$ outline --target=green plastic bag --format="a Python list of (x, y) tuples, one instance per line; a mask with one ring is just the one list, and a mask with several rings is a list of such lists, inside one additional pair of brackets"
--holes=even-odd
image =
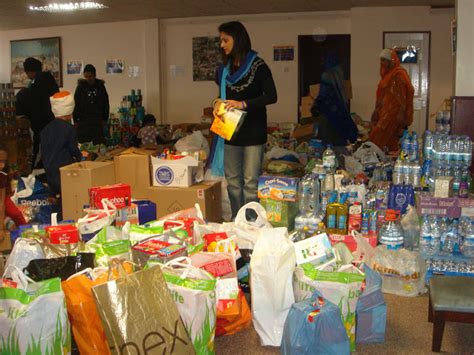
[(54, 354), (71, 354), (71, 336), (65, 301), (65, 297), (61, 287), (61, 281), (58, 277), (40, 282), (25, 281), (25, 277), (19, 269), (16, 275), (21, 277), (22, 281), (13, 280), (18, 283), (18, 288), (10, 288), (4, 287), (0, 288), (0, 354), (4, 355), (11, 354), (26, 354), (31, 355)]
[(131, 251), (131, 245), (127, 235), (121, 232), (121, 230), (111, 226), (107, 226), (98, 233), (90, 240), (86, 244), (86, 250), (96, 253), (96, 264), (100, 266), (108, 266), (110, 261), (114, 258), (128, 260), (132, 260)]
[[(178, 258), (162, 266), (162, 271), (169, 290), (176, 304), (187, 331), (193, 343), (196, 354), (200, 355), (209, 354), (215, 354), (214, 346), (214, 342), (216, 326), (216, 280), (210, 273), (189, 264), (191, 259), (185, 258)], [(182, 263), (185, 259), (187, 263)]]
[(310, 298), (315, 290), (319, 292), (325, 298), (339, 307), (343, 323), (350, 341), (351, 351), (355, 351), (355, 338), (356, 310), (357, 302), (362, 291), (362, 285), (365, 279), (365, 274), (352, 265), (345, 265), (339, 268), (336, 272), (319, 270), (313, 265), (309, 263), (302, 265), (296, 269), (294, 277), (294, 285), (295, 301), (298, 302)]

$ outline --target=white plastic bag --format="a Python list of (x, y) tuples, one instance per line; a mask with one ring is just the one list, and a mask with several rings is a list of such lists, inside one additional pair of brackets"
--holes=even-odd
[(390, 293), (402, 296), (417, 296), (426, 292), (424, 281), (426, 270), (426, 264), (419, 253), (410, 251), (406, 249), (393, 250), (389, 250), (383, 245), (379, 245), (375, 250), (375, 255), (370, 261), (369, 266), (381, 275), (383, 280), (382, 289), (383, 292)]
[(18, 238), (14, 245), (11, 253), (7, 260), (5, 265), (5, 269), (7, 269), (11, 266), (17, 267), (20, 271), (27, 267), (30, 261), (37, 259), (42, 259), (46, 258), (46, 257), (42, 248), (40, 242), (34, 239), (24, 238)]
[[(272, 227), (268, 220), (265, 208), (260, 204), (256, 202), (250, 202), (242, 207), (238, 212), (234, 224), (234, 228), (237, 238), (237, 243), (241, 249), (253, 249), (260, 235), (260, 232), (265, 228), (272, 228)], [(249, 220), (247, 218), (247, 210), (253, 210), (257, 217), (255, 221)]]
[(295, 267), (296, 259), (293, 243), (288, 237), (287, 228), (263, 229), (255, 246), (250, 264), (250, 283), (251, 287), (253, 323), (256, 330), (260, 337), (262, 345), (280, 346), (282, 338), (284, 325), (289, 310), (294, 301), (292, 278)]
[(180, 139), (175, 143), (175, 147), (178, 152), (182, 153), (184, 152), (191, 153), (203, 150), (205, 151), (207, 156), (209, 155), (209, 145), (207, 139), (203, 135), (201, 131), (194, 131), (193, 133), (184, 137)]
[(404, 233), (404, 248), (411, 250), (415, 249), (419, 246), (420, 232), (420, 227), (418, 215), (414, 206), (408, 205), (407, 212), (401, 219), (401, 225), (403, 229)]
[(116, 213), (115, 205), (111, 203), (108, 199), (103, 199), (102, 204), (105, 208), (102, 210), (91, 210), (87, 211), (87, 215), (82, 218), (78, 219), (77, 225), (81, 236), (89, 235), (93, 235), (101, 230), (107, 226), (110, 226), (114, 221)]

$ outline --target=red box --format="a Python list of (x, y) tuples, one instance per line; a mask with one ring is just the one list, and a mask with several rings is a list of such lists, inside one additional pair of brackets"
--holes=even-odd
[(56, 226), (51, 226), (44, 228), (49, 238), (50, 244), (71, 244), (79, 242), (79, 232), (76, 226), (72, 225), (60, 225)]
[[(345, 244), (351, 252), (355, 252), (357, 248), (357, 243), (353, 236), (351, 235), (347, 235), (329, 234), (328, 236), (330, 241), (333, 246), (336, 244), (341, 242)], [(377, 245), (377, 238), (376, 236), (373, 236), (369, 237), (364, 237), (369, 243), (374, 249)]]
[(131, 190), (130, 185), (126, 184), (116, 184), (114, 185), (109, 185), (97, 187), (93, 187), (89, 189), (90, 202), (91, 208), (100, 209), (104, 209), (102, 202), (103, 199), (108, 199), (117, 209), (121, 209), (130, 206), (131, 202)]

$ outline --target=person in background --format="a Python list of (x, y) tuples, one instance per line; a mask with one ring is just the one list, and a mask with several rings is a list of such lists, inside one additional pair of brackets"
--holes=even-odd
[(224, 101), (227, 109), (238, 109), (246, 111), (243, 123), (238, 132), (234, 134), (230, 141), (226, 141), (224, 146), (223, 165), (215, 157), (222, 156), (217, 150), (222, 148), (222, 140), (217, 142), (212, 163), (214, 175), (215, 167), (222, 165), (228, 185), (228, 191), (232, 213), (232, 219), (234, 219), (239, 209), (246, 203), (257, 200), (257, 189), (258, 179), (261, 174), (264, 151), (264, 145), (267, 139), (267, 119), (266, 106), (275, 103), (277, 99), (277, 94), (271, 71), (265, 62), (252, 50), (250, 37), (243, 24), (237, 21), (220, 24), (218, 29), (220, 36), (220, 44), (223, 62), (218, 69), (217, 76), (217, 82), (220, 88), (219, 98)]
[(52, 192), (59, 195), (61, 190), (60, 177), (60, 168), (82, 160), (82, 155), (78, 147), (78, 141), (76, 131), (70, 122), (74, 108), (74, 100), (72, 95), (67, 91), (62, 91), (57, 93), (50, 98), (52, 110), (56, 118), (48, 124), (43, 130), (41, 134), (41, 151), (42, 159), (46, 174), (48, 184)]
[(31, 122), (31, 128), (33, 132), (33, 169), (35, 167), (40, 144), (40, 135), (42, 130), (48, 123), (54, 119), (49, 98), (60, 90), (52, 74), (48, 71), (42, 71), (42, 63), (35, 58), (29, 57), (23, 63), (25, 73), (31, 81), (27, 98), (27, 100), (30, 102), (24, 105), (29, 109), (30, 114), (29, 118)]
[(157, 140), (158, 130), (156, 126), (156, 118), (152, 114), (147, 114), (144, 118), (143, 123), (143, 127), (138, 131), (137, 137), (140, 141), (140, 146), (157, 145)]
[(344, 87), (344, 74), (339, 60), (337, 56), (333, 54), (327, 54), (323, 62), (324, 70), (320, 82), (320, 90), (311, 110), (313, 117), (317, 117), (319, 122), (318, 137), (323, 140), (326, 144), (330, 144), (336, 147), (340, 146), (344, 147), (348, 144), (356, 141), (358, 134), (358, 129), (351, 117), (349, 109), (349, 102)]
[[(11, 218), (16, 226), (17, 227), (26, 224), (24, 217), (16, 206), (11, 199), (12, 194), (10, 173), (8, 165), (8, 153), (5, 147), (0, 144), (0, 189), (4, 188), (4, 198), (2, 202), (0, 199), (0, 204), (4, 204), (0, 207), (0, 211), (3, 210), (5, 216)], [(0, 231), (5, 227), (2, 224), (0, 227)], [(2, 240), (2, 236), (0, 232), (0, 241)], [(4, 223), (3, 220), (0, 223)]]
[(109, 99), (104, 80), (96, 79), (96, 70), (93, 65), (87, 64), (84, 68), (84, 79), (79, 79), (77, 87), (74, 95), (75, 107), (73, 115), (74, 121), (77, 127), (79, 143), (92, 142), (95, 144), (105, 143), (104, 128), (109, 117)]
[(30, 96), (30, 88), (21, 88), (16, 95), (16, 115), (19, 116), (25, 116), (28, 118), (32, 117), (31, 116), (31, 110), (30, 103), (31, 105)]
[(380, 53), (380, 71), (381, 79), (378, 85), (376, 96), (376, 106), (371, 121), (371, 131), (368, 139), (374, 143), (382, 149), (387, 149), (390, 151), (397, 151), (399, 148), (399, 141), (403, 131), (411, 125), (413, 121), (413, 106), (414, 90), (409, 76), (405, 69), (401, 68), (400, 61), (395, 50), (385, 49)]

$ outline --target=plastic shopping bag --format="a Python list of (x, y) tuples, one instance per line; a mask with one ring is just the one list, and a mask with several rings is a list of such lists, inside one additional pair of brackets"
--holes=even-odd
[(295, 296), (296, 300), (299, 301), (310, 297), (313, 291), (316, 290), (322, 294), (322, 296), (338, 306), (340, 310), (340, 314), (351, 345), (351, 351), (355, 350), (355, 342), (356, 308), (359, 297), (362, 291), (362, 286), (365, 279), (365, 274), (352, 265), (345, 265), (341, 267), (336, 272), (320, 271), (311, 264), (304, 264), (296, 269), (294, 282)]
[(71, 321), (71, 326), (75, 341), (81, 355), (110, 354), (109, 347), (103, 326), (97, 310), (92, 291), (92, 287), (103, 284), (119, 277), (119, 267), (123, 267), (126, 273), (131, 273), (133, 270), (131, 265), (127, 263), (118, 264), (114, 263), (111, 267), (111, 272), (106, 268), (87, 269), (72, 276), (61, 284), (65, 294), (68, 314)]
[(181, 258), (170, 261), (162, 267), (163, 275), (183, 321), (187, 331), (193, 343), (196, 354), (214, 354), (214, 343), (216, 324), (216, 279), (209, 273), (190, 264), (190, 260), (186, 258)]
[(1, 287), (0, 292), (0, 337), (0, 353), (5, 354), (71, 354), (71, 337), (65, 302), (64, 294), (61, 288), (61, 279), (55, 278), (37, 283), (29, 280), (18, 270), (12, 275), (13, 279), (18, 278), (18, 285), (16, 289)]
[(24, 238), (18, 238), (15, 243), (11, 252), (11, 253), (6, 262), (5, 267), (6, 268), (11, 265), (16, 267), (21, 270), (28, 266), (29, 262), (36, 259), (41, 259), (45, 258), (45, 255), (40, 243), (40, 242), (34, 239)]
[(93, 238), (92, 237), (104, 228), (111, 225), (114, 221), (116, 214), (116, 210), (115, 205), (105, 198), (102, 202), (104, 209), (102, 210), (94, 210), (88, 211), (86, 216), (82, 218), (78, 219), (77, 225), (82, 238), (85, 242)]
[(382, 291), (402, 296), (407, 296), (414, 297), (426, 292), (424, 281), (426, 270), (426, 264), (419, 253), (410, 251), (406, 249), (392, 250), (388, 250), (385, 245), (380, 245), (375, 250), (375, 254), (369, 264), (371, 268), (382, 276)]
[(281, 353), (286, 355), (301, 354), (334, 354), (341, 355), (350, 353), (350, 346), (348, 337), (340, 316), (340, 312), (338, 307), (324, 298), (316, 291), (311, 297), (307, 299), (292, 305), (285, 323), (283, 338), (281, 346)]
[(360, 268), (366, 274), (365, 285), (357, 303), (356, 312), (356, 343), (380, 343), (384, 342), (386, 325), (387, 309), (382, 291), (382, 279), (380, 275), (371, 269), (366, 264), (362, 264)]
[(252, 315), (251, 311), (244, 294), (241, 290), (239, 290), (237, 302), (232, 305), (232, 310), (228, 309), (224, 312), (220, 312), (218, 309), (218, 316), (216, 322), (216, 336), (227, 335), (235, 334), (241, 330), (246, 328), (250, 326), (252, 322)]
[(31, 260), (28, 265), (24, 270), (26, 275), (36, 281), (41, 281), (56, 277), (58, 277), (64, 280), (78, 272), (86, 269), (94, 267), (95, 253), (79, 253), (75, 256), (70, 256), (58, 258), (44, 259), (39, 259)]
[(130, 242), (127, 235), (120, 230), (112, 226), (108, 226), (101, 230), (96, 236), (86, 243), (86, 250), (96, 253), (96, 263), (100, 266), (108, 266), (110, 261), (115, 258), (127, 260), (132, 260)]
[(255, 246), (250, 264), (250, 275), (252, 302), (253, 323), (256, 330), (260, 337), (262, 345), (280, 346), (283, 333), (284, 323), (289, 310), (294, 301), (294, 297), (292, 283), (292, 276), (295, 268), (296, 258), (293, 243), (289, 240), (286, 228), (263, 229), (259, 238)]
[(154, 353), (174, 352), (178, 354), (194, 354), (194, 347), (190, 340), (176, 305), (169, 291), (160, 267), (151, 268), (128, 275), (123, 275), (119, 279), (93, 287), (94, 298), (109, 342), (115, 352), (137, 354), (149, 351), (152, 344)]

